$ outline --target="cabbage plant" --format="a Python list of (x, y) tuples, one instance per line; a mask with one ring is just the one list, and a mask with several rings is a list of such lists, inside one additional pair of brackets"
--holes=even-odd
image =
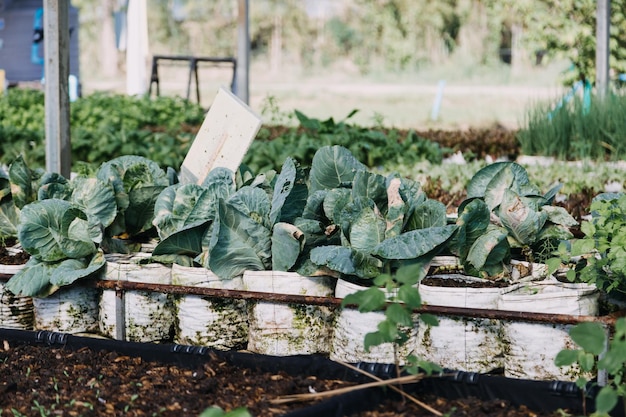
[(203, 184), (174, 184), (164, 189), (159, 195), (155, 203), (155, 212), (153, 223), (161, 240), (152, 253), (154, 259), (164, 263), (176, 263), (187, 266), (193, 266), (195, 258), (208, 248), (208, 239), (207, 234), (217, 214), (219, 199), (226, 199), (235, 192), (235, 177), (233, 172), (225, 168), (215, 168), (207, 176)]
[[(30, 169), (27, 165), (23, 158), (19, 155), (11, 164), (8, 169), (8, 172), (0, 171), (0, 240), (5, 240), (11, 238), (17, 239), (17, 226), (20, 211), (25, 205), (42, 198), (39, 194), (41, 187), (48, 186), (48, 184), (59, 182), (69, 182), (58, 173), (47, 173), (40, 169)], [(67, 197), (66, 193), (62, 198)]]
[(6, 283), (6, 289), (17, 295), (44, 297), (56, 292), (60, 287), (73, 284), (77, 280), (91, 276), (101, 270), (105, 264), (104, 255), (95, 243), (101, 239), (101, 231), (90, 226), (87, 214), (76, 205), (68, 201), (52, 198), (27, 204), (21, 211), (17, 231), (22, 248), (32, 256), (25, 266)]
[(310, 254), (311, 261), (338, 274), (364, 280), (371, 280), (383, 274), (388, 274), (403, 265), (420, 262), (434, 255), (453, 235), (457, 227), (453, 225), (447, 225), (445, 206), (441, 203), (427, 198), (418, 183), (394, 174), (385, 176), (370, 172), (345, 148), (338, 146), (322, 147), (314, 156), (310, 174), (311, 192), (301, 221), (317, 222), (324, 235), (336, 235), (336, 243), (313, 247)]
[(467, 188), (467, 199), (460, 205), (458, 221), (459, 232), (450, 245), (450, 250), (459, 257), (466, 270), (471, 273), (487, 276), (494, 276), (502, 272), (511, 255), (511, 249), (519, 249), (528, 261), (533, 262), (541, 258), (547, 258), (558, 241), (569, 239), (573, 237), (568, 228), (577, 225), (576, 220), (562, 207), (552, 205), (554, 198), (561, 187), (560, 183), (543, 195), (535, 185), (530, 183), (526, 170), (521, 166), (513, 162), (499, 162), (487, 166), (476, 173), (469, 182)]
[(117, 207), (116, 215), (112, 223), (106, 227), (102, 246), (109, 252), (127, 252), (128, 248), (119, 242), (136, 240), (150, 235), (154, 230), (153, 222), (155, 202), (158, 196), (170, 183), (167, 173), (154, 162), (144, 157), (133, 155), (125, 155), (102, 164), (96, 173), (96, 178), (101, 181), (112, 186)]
[(19, 217), (19, 210), (16, 206), (12, 197), (9, 178), (7, 174), (3, 172), (0, 172), (0, 242), (4, 242), (6, 239), (17, 238), (17, 225)]
[(207, 249), (201, 258), (203, 265), (223, 279), (230, 279), (241, 274), (246, 270), (273, 270), (290, 271), (298, 269), (301, 261), (305, 242), (304, 232), (294, 225), (295, 219), (303, 212), (308, 193), (305, 172), (291, 157), (284, 162), (279, 175), (259, 175), (251, 182), (230, 195), (220, 197), (215, 207), (215, 215), (210, 228), (210, 236)]

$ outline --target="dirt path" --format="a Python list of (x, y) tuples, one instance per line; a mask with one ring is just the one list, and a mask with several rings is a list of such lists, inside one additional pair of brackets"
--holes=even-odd
[[(480, 127), (497, 124), (512, 128), (519, 127), (531, 104), (540, 102), (555, 101), (563, 94), (558, 88), (510, 85), (465, 85), (458, 83), (448, 83), (443, 87), (440, 105), (437, 110), (435, 104), (439, 87), (437, 83), (429, 84), (378, 82), (369, 82), (361, 80), (337, 79), (327, 80), (318, 78), (278, 81), (274, 78), (252, 76), (250, 83), (250, 106), (259, 113), (264, 112), (265, 119), (274, 122), (288, 122), (293, 109), (297, 109), (309, 116), (324, 119), (332, 117), (339, 121), (355, 109), (360, 111), (350, 120), (361, 125), (383, 124), (403, 128), (457, 128)], [(162, 94), (187, 96), (187, 79), (186, 74), (179, 77), (163, 77), (160, 86)], [(83, 91), (87, 94), (94, 91), (106, 90), (123, 93), (126, 87), (122, 79), (105, 81), (99, 80), (84, 80)], [(200, 79), (201, 104), (209, 107), (217, 89), (224, 84), (224, 79)], [(275, 104), (274, 111), (266, 111), (270, 97)], [(195, 84), (191, 85), (191, 100), (195, 99)]]

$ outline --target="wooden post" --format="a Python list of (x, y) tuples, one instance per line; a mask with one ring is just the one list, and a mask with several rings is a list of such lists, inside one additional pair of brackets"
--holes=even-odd
[(608, 90), (609, 78), (609, 62), (610, 50), (609, 46), (610, 24), (610, 18), (611, 0), (597, 0), (596, 19), (596, 87), (598, 96), (601, 100), (605, 96)]
[(249, 0), (238, 0), (238, 39), (236, 84), (235, 93), (244, 103), (249, 104), (249, 63), (250, 49), (249, 26)]
[(66, 178), (70, 178), (71, 168), (70, 123), (69, 118), (70, 112), (68, 87), (69, 67), (69, 0), (44, 0), (44, 39), (45, 113), (46, 151), (46, 171), (59, 173)]

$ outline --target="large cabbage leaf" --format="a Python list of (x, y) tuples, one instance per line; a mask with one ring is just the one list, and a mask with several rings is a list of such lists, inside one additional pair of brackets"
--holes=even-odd
[(383, 262), (379, 259), (369, 254), (364, 253), (345, 246), (331, 246), (318, 247), (311, 249), (310, 258), (312, 262), (318, 265), (324, 266), (334, 271), (347, 275), (353, 275), (365, 279), (371, 279), (381, 274)]
[(260, 188), (249, 186), (245, 186), (241, 188), (227, 200), (229, 205), (254, 221), (262, 225), (268, 229), (271, 229), (271, 224), (269, 218), (271, 210), (271, 201), (267, 193)]
[(266, 270), (271, 268), (271, 231), (267, 228), (239, 210), (229, 203), (220, 200), (218, 207), (218, 214), (213, 226), (211, 239), (208, 251), (208, 266), (215, 274), (224, 279), (231, 279), (241, 274), (246, 270)]
[(12, 293), (18, 295), (36, 297), (45, 297), (53, 293), (60, 287), (69, 285), (80, 279), (92, 276), (103, 270), (106, 263), (103, 252), (99, 251), (92, 256), (86, 258), (76, 259), (67, 259), (57, 262), (47, 262), (41, 261), (33, 257), (25, 264), (24, 268), (14, 275), (7, 283), (5, 288)]
[(358, 251), (362, 251), (369, 254), (379, 243), (385, 239), (385, 233), (387, 225), (385, 220), (377, 209), (373, 201), (367, 198), (359, 198), (346, 205), (342, 213), (340, 225), (345, 238), (349, 241), (349, 246)]
[(166, 172), (159, 167), (155, 162), (144, 157), (133, 155), (124, 155), (103, 164), (96, 173), (96, 177), (103, 181), (110, 183), (113, 187), (118, 208), (118, 213), (116, 218), (109, 228), (109, 235), (113, 236), (124, 233), (129, 236), (137, 235), (146, 231), (153, 227), (152, 222), (154, 214), (154, 205), (158, 196), (163, 189), (170, 185)]
[(272, 269), (279, 271), (289, 271), (296, 263), (303, 249), (305, 236), (303, 232), (293, 225), (288, 223), (279, 222), (274, 225), (272, 232), (271, 242), (272, 262)]
[(383, 241), (372, 251), (372, 254), (390, 260), (405, 260), (418, 258), (436, 249), (446, 242), (451, 238), (457, 227), (456, 225), (448, 225), (439, 227), (431, 227), (424, 229), (420, 229), (409, 231)]
[(117, 214), (117, 205), (113, 188), (110, 184), (96, 178), (77, 177), (72, 180), (73, 191), (69, 200), (86, 213), (88, 219), (91, 224), (99, 224), (105, 228), (112, 224)]
[(499, 209), (499, 217), (502, 224), (507, 230), (518, 246), (530, 245), (536, 242), (542, 229), (548, 218), (548, 213), (544, 211), (536, 211), (533, 205), (510, 190), (505, 190), (502, 202)]
[(301, 216), (307, 202), (308, 190), (305, 173), (292, 158), (287, 158), (284, 163), (280, 173), (276, 179), (272, 198), (270, 216), (270, 224), (273, 225), (279, 222), (293, 223), (297, 217)]
[(457, 232), (451, 240), (449, 245), (451, 252), (458, 256), (463, 263), (466, 259), (469, 251), (474, 242), (486, 231), (490, 223), (490, 211), (486, 203), (480, 199), (476, 198), (471, 200), (464, 206), (457, 219), (456, 223), (458, 227)]
[(310, 184), (311, 192), (324, 189), (332, 189), (347, 185), (352, 182), (357, 171), (364, 171), (368, 168), (356, 159), (349, 150), (340, 146), (339, 145), (322, 147), (316, 152), (311, 163), (310, 180)]
[(336, 224), (340, 223), (345, 207), (350, 203), (352, 199), (350, 190), (346, 188), (338, 188), (336, 189), (328, 190), (323, 202), (323, 212), (326, 218), (328, 218), (331, 222)]
[(203, 252), (203, 241), (209, 227), (210, 219), (203, 222), (196, 222), (191, 225), (185, 226), (164, 238), (157, 244), (152, 253), (154, 256), (161, 255), (177, 255), (194, 257)]
[(205, 223), (215, 217), (216, 210), (219, 197), (227, 197), (227, 194), (220, 195), (210, 191), (208, 188), (195, 184), (177, 184), (168, 187), (161, 192), (155, 203), (155, 214), (153, 222), (157, 229), (160, 238), (164, 239), (171, 235), (191, 226), (201, 223)]
[(39, 260), (47, 262), (54, 262), (69, 258), (83, 258), (93, 254), (97, 251), (88, 223), (86, 214), (76, 206), (67, 201), (54, 199), (33, 202), (25, 206), (20, 213), (20, 221), (18, 227), (18, 238), (26, 252)]
[(54, 198), (64, 200), (69, 200), (74, 190), (73, 184), (60, 174), (56, 173), (46, 173), (41, 178), (37, 192), (37, 198), (40, 200)]
[[(485, 167), (478, 171), (472, 178), (466, 187), (467, 193), (467, 198), (478, 197), (485, 197), (487, 190), (494, 178), (498, 178), (495, 182), (491, 184), (492, 188), (496, 183), (503, 183), (507, 181), (511, 184), (515, 181), (516, 184), (523, 185), (529, 184), (528, 174), (524, 168), (518, 164), (511, 162), (496, 162)], [(508, 171), (503, 174), (502, 171)]]
[(354, 177), (352, 189), (352, 198), (368, 198), (375, 202), (381, 212), (386, 212), (388, 204), (387, 185), (387, 180), (384, 176), (366, 171), (357, 171)]
[(431, 227), (438, 227), (447, 225), (446, 209), (445, 205), (437, 200), (427, 199), (421, 203), (415, 206), (409, 218), (405, 229), (410, 230), (423, 229)]
[(302, 217), (306, 219), (319, 221), (320, 222), (326, 222), (328, 219), (325, 213), (324, 209), (324, 205), (326, 197), (329, 192), (328, 190), (318, 190), (308, 195), (307, 200), (305, 206), (303, 210)]
[(503, 271), (503, 263), (508, 260), (510, 254), (510, 250), (507, 238), (507, 233), (498, 227), (490, 226), (486, 231), (476, 238), (471, 246), (467, 256), (467, 261), (478, 271), (483, 271), (489, 276), (494, 276)]

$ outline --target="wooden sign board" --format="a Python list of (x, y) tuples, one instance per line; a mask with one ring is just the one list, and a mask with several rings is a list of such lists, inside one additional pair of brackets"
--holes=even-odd
[(221, 87), (218, 92), (196, 137), (182, 164), (179, 179), (182, 184), (193, 183), (202, 184), (210, 170), (219, 167), (225, 167), (235, 172), (241, 163), (251, 143), (255, 138), (262, 123), (261, 117), (251, 110), (246, 104), (224, 87)]

